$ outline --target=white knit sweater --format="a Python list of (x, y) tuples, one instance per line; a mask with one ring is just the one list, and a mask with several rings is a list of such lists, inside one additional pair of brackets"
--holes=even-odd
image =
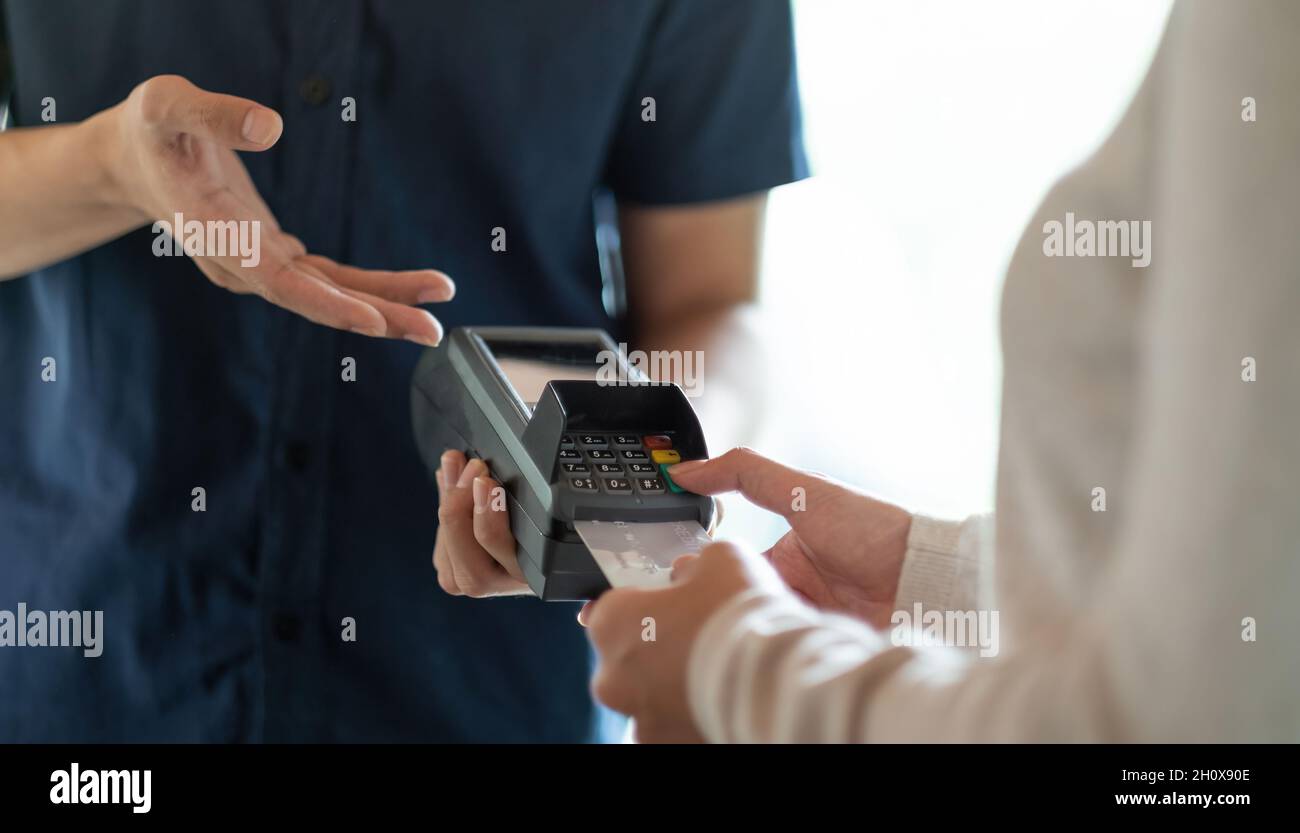
[[(996, 525), (975, 518), (960, 525), (916, 518), (897, 602), (898, 609), (997, 609), (1000, 653), (990, 659), (947, 647), (902, 647), (854, 620), (821, 614), (793, 600), (751, 593), (712, 616), (692, 650), (688, 679), (692, 711), (708, 738), (718, 741), (1300, 740), (1300, 231), (1300, 2), (1204, 1), (1178, 4), (1151, 70), (1123, 121), (1096, 155), (1051, 192), (1021, 242), (1006, 280), (1002, 314), (1005, 377)], [(1151, 220), (1150, 266), (1134, 267), (1132, 257), (1047, 256), (1045, 223), (1068, 220)]]

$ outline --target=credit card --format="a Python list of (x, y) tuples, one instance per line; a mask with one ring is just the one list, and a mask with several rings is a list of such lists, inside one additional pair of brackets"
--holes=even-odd
[(697, 521), (672, 521), (666, 522), (576, 521), (574, 526), (611, 586), (615, 588), (624, 587), (654, 588), (667, 586), (670, 582), (672, 563), (680, 555), (698, 552), (711, 541)]

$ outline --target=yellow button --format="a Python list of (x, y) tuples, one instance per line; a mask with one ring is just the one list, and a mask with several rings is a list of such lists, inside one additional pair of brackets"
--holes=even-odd
[(681, 462), (680, 454), (675, 450), (652, 450), (651, 457), (654, 463), (672, 465)]

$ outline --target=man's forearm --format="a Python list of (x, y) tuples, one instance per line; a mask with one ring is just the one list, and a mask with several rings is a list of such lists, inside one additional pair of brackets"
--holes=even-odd
[(116, 237), (148, 221), (141, 212), (115, 199), (116, 189), (107, 160), (116, 141), (113, 109), (76, 124), (14, 129), (0, 133), (0, 280), (14, 277), (77, 254)]
[(656, 376), (669, 376), (685, 388), (700, 416), (711, 449), (720, 450), (753, 441), (762, 409), (759, 404), (763, 394), (761, 371), (764, 366), (764, 345), (759, 324), (760, 312), (754, 305), (736, 305), (681, 318), (652, 327), (637, 335), (635, 347), (654, 356), (653, 350), (674, 358), (670, 361), (651, 362)]
[[(656, 377), (670, 377), (696, 396), (693, 402), (699, 410), (711, 448), (722, 449), (751, 440), (761, 409), (764, 336), (756, 303), (762, 246), (762, 233), (767, 201), (765, 192), (717, 202), (682, 206), (651, 207), (620, 204), (620, 227), (634, 329), (633, 342), (638, 349), (665, 351), (679, 361), (658, 363)], [(684, 365), (689, 367), (693, 378), (685, 378)]]

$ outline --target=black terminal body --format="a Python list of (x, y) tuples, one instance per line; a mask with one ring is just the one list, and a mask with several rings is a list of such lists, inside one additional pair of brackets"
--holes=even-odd
[(519, 564), (532, 590), (544, 600), (582, 600), (596, 597), (609, 586), (572, 524), (578, 520), (649, 522), (693, 520), (708, 528), (714, 512), (713, 499), (678, 490), (654, 459), (656, 450), (672, 449), (685, 461), (708, 456), (699, 420), (678, 385), (648, 383), (604, 331), (595, 329), (488, 327), (453, 328), (440, 346), (426, 350), (413, 373), (411, 402), (415, 439), (422, 459), (432, 475), (447, 448), (483, 459), (494, 477), (504, 485), (511, 528), (518, 543)]

